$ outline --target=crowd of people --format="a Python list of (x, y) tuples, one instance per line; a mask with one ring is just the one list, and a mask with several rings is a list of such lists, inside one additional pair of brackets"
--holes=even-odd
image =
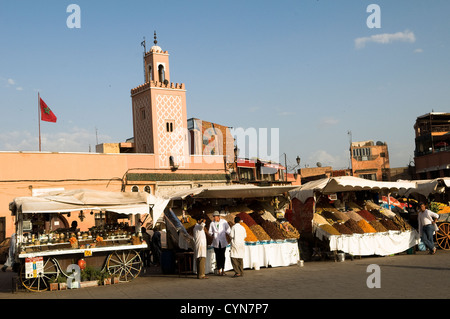
[(213, 220), (210, 224), (208, 229), (206, 229), (205, 218), (198, 219), (197, 223), (194, 227), (194, 233), (193, 231), (195, 246), (194, 255), (197, 267), (197, 278), (202, 279), (208, 279), (205, 273), (205, 269), (207, 248), (207, 244), (206, 233), (213, 237), (212, 246), (213, 246), (216, 260), (216, 271), (219, 276), (223, 276), (226, 275), (224, 268), (226, 259), (225, 252), (228, 244), (227, 235), (231, 238), (230, 252), (231, 262), (235, 273), (233, 277), (239, 277), (243, 276), (243, 260), (245, 252), (245, 244), (246, 230), (240, 223), (242, 222), (239, 217), (235, 217), (233, 228), (223, 219), (222, 219), (219, 212), (215, 211), (213, 214)]

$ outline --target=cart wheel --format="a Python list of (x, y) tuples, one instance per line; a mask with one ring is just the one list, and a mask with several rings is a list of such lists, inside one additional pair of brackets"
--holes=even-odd
[(138, 252), (134, 251), (117, 251), (110, 254), (107, 259), (106, 267), (108, 271), (111, 275), (115, 275), (119, 276), (119, 281), (127, 282), (132, 280), (138, 276), (142, 268), (142, 261), (140, 256)]
[(25, 264), (22, 265), (20, 272), (20, 280), (23, 286), (27, 289), (34, 292), (46, 291), (49, 287), (49, 281), (52, 277), (56, 278), (60, 275), (60, 271), (55, 260), (52, 258), (44, 258), (43, 273), (38, 275), (34, 278), (26, 278), (25, 269)]
[(439, 228), (435, 235), (436, 241), (438, 245), (441, 249), (448, 250), (450, 249), (450, 223), (440, 223), (438, 227)]

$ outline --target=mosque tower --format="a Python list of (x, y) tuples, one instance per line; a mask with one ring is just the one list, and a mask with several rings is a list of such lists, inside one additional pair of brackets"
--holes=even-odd
[(135, 149), (137, 153), (150, 153), (155, 155), (155, 167), (159, 168), (180, 167), (185, 167), (188, 150), (187, 120), (186, 105), (186, 92), (184, 83), (174, 83), (170, 81), (169, 54), (158, 46), (155, 31), (154, 38), (154, 44), (149, 51), (144, 53), (144, 69), (145, 83), (131, 90), (133, 118), (133, 126)]

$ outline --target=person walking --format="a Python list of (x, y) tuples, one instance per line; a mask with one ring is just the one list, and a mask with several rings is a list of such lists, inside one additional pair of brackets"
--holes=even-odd
[(226, 237), (227, 233), (229, 235), (231, 231), (229, 224), (225, 220), (220, 217), (220, 213), (216, 210), (213, 214), (213, 222), (210, 223), (209, 229), (209, 233), (213, 238), (212, 245), (214, 249), (216, 260), (216, 267), (218, 274), (222, 276), (225, 275), (224, 267), (225, 265), (225, 253), (228, 242)]
[(197, 272), (197, 279), (209, 279), (205, 274), (206, 257), (207, 251), (207, 241), (205, 231), (205, 219), (200, 217), (194, 227), (193, 232), (194, 241), (195, 245), (194, 256), (196, 260)]
[(15, 261), (16, 245), (16, 233), (14, 233), (11, 235), (9, 251), (8, 252), (8, 256), (6, 261), (2, 268), (3, 273), (4, 272), (6, 271), (8, 267), (14, 268), (14, 263), (15, 265), (14, 259)]
[(144, 267), (149, 267), (150, 265), (151, 259), (150, 261), (151, 253), (151, 237), (149, 233), (147, 231), (145, 227), (141, 227), (142, 238), (145, 242), (147, 244), (147, 248), (143, 249), (142, 251), (142, 255), (143, 263)]
[(159, 266), (161, 261), (161, 254), (162, 250), (161, 243), (161, 239), (160, 226), (156, 225), (153, 230), (154, 230), (153, 234), (151, 238), (151, 252), (153, 259), (152, 263), (157, 266)]
[(436, 221), (435, 220), (439, 218), (439, 215), (427, 209), (425, 203), (420, 203), (419, 205), (418, 222), (418, 226), (419, 234), (426, 247), (428, 248), (431, 254), (436, 254), (436, 248), (434, 245), (434, 240), (433, 235), (435, 231), (435, 225)]
[(231, 261), (235, 275), (232, 277), (243, 277), (243, 272), (244, 266), (243, 259), (245, 255), (245, 239), (247, 235), (245, 228), (241, 224), (241, 220), (237, 215), (234, 220), (235, 224), (231, 229), (231, 235), (230, 233), (231, 241), (231, 246), (230, 253)]

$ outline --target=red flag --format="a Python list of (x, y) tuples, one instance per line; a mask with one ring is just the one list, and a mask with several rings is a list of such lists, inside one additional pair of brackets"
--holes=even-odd
[(51, 110), (41, 98), (40, 99), (41, 117), (41, 119), (42, 121), (55, 122), (57, 121), (57, 118)]

